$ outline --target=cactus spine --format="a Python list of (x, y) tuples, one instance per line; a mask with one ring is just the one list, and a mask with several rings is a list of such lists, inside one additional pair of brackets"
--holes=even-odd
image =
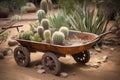
[(42, 19), (45, 18), (45, 14), (46, 15), (44, 10), (38, 10), (37, 13), (38, 19), (40, 23)]
[(51, 31), (49, 30), (45, 30), (43, 36), (44, 34), (44, 38), (46, 42), (46, 43), (50, 43), (51, 41)]
[(40, 4), (40, 8), (45, 11), (46, 14), (48, 11), (48, 5), (46, 0), (42, 0)]
[(43, 26), (44, 30), (49, 29), (50, 25), (49, 20), (47, 19), (42, 19), (41, 24)]
[(65, 37), (65, 39), (67, 39), (69, 34), (69, 29), (67, 27), (63, 26), (58, 30), (64, 33)]
[(65, 37), (63, 33), (59, 31), (57, 31), (53, 33), (52, 38), (52, 42), (55, 44), (59, 45), (63, 45), (65, 40)]
[(39, 36), (43, 39), (43, 34), (44, 30), (43, 26), (39, 26), (38, 28), (38, 32)]

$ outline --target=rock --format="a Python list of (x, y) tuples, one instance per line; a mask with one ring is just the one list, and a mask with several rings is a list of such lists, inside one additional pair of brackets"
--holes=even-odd
[(37, 8), (36, 7), (33, 3), (29, 2), (27, 4), (28, 8), (27, 12), (36, 12)]
[(9, 15), (9, 8), (6, 8), (1, 6), (0, 9), (0, 18), (7, 18)]
[(102, 62), (107, 62), (108, 56), (106, 55), (107, 56), (103, 56)]
[(36, 66), (37, 69), (43, 69), (43, 66), (41, 65)]
[(45, 70), (43, 69), (39, 69), (37, 72), (41, 74), (45, 73)]
[(102, 46), (103, 49), (107, 49), (109, 47), (105, 45)]
[(14, 46), (18, 45), (18, 42), (15, 40), (10, 39), (9, 41), (8, 39), (8, 45), (10, 46)]
[(114, 48), (110, 48), (111, 51), (114, 51)]
[(3, 53), (0, 53), (0, 59), (4, 59), (4, 57)]
[(98, 68), (100, 65), (100, 63), (96, 63), (98, 62), (91, 64), (90, 66), (94, 68)]
[(101, 52), (101, 49), (99, 47), (95, 46), (95, 49), (97, 52)]
[(3, 53), (4, 56), (9, 55), (11, 55), (13, 52), (11, 48), (7, 47), (3, 48), (0, 48), (0, 53)]
[(68, 77), (68, 73), (64, 72), (62, 72), (61, 71), (60, 76), (66, 78), (64, 77)]

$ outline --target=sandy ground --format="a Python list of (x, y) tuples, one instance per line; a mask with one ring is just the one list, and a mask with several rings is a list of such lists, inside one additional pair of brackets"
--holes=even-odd
[[(45, 73), (41, 74), (36, 71), (39, 70), (34, 67), (38, 64), (42, 65), (41, 64), (41, 60), (42, 56), (44, 53), (39, 52), (31, 54), (31, 62), (30, 66), (26, 68), (27, 67), (21, 67), (17, 65), (14, 59), (13, 55), (7, 56), (2, 60), (0, 60), (0, 80), (120, 80), (120, 46), (103, 46), (101, 52), (97, 52), (93, 50), (91, 50), (92, 52), (90, 61), (85, 65), (79, 65), (75, 62), (71, 56), (61, 57), (60, 60), (62, 67), (62, 72), (64, 72), (68, 73), (68, 77), (64, 78), (59, 76), (51, 75), (53, 74)], [(93, 63), (98, 61), (102, 59), (103, 56), (107, 56), (106, 55), (108, 56), (107, 62), (102, 62), (98, 68), (94, 68), (89, 65), (89, 64), (93, 64)], [(20, 28), (20, 30), (24, 29), (25, 30), (29, 30), (29, 23), (33, 22), (35, 21), (22, 21), (18, 23), (15, 25), (19, 24), (23, 24), (25, 26), (22, 28)], [(12, 36), (18, 34), (18, 33), (16, 29), (10, 29), (11, 33), (10, 32), (10, 37), (8, 39)], [(3, 44), (2, 43), (1, 47), (3, 46), (7, 46), (7, 42)], [(14, 49), (16, 46), (15, 47), (11, 47), (14, 51)], [(26, 17), (30, 17), (32, 15), (30, 15)]]

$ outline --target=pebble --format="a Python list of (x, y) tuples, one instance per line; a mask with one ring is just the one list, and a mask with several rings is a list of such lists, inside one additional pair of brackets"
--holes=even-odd
[(36, 71), (41, 74), (45, 73), (45, 70), (44, 69), (40, 69)]
[(112, 51), (116, 50), (114, 48), (110, 48), (111, 52)]
[(95, 47), (95, 49), (97, 52), (101, 52), (101, 49), (99, 47)]
[(43, 69), (43, 66), (41, 65), (36, 66), (37, 69)]
[(60, 76), (64, 78), (68, 77), (68, 73), (64, 72), (62, 72), (61, 71)]
[(103, 62), (107, 62), (108, 56), (106, 55), (107, 56), (103, 56), (102, 61)]
[(4, 59), (4, 57), (3, 53), (0, 53), (0, 59)]
[(98, 68), (100, 65), (100, 63), (96, 63), (98, 62), (91, 64), (90, 66), (94, 68)]

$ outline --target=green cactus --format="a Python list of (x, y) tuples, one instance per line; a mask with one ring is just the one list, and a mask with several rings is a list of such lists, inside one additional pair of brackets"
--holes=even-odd
[(40, 36), (43, 40), (43, 34), (44, 30), (43, 26), (39, 26), (37, 30), (38, 30), (39, 37)]
[(69, 29), (67, 27), (63, 26), (58, 30), (64, 33), (65, 37), (65, 39), (67, 39), (69, 34)]
[(40, 23), (42, 19), (45, 18), (46, 15), (44, 10), (38, 10), (37, 13), (38, 19)]
[(49, 20), (47, 19), (42, 19), (41, 24), (43, 26), (44, 30), (49, 29), (50, 25)]
[(50, 43), (51, 41), (51, 31), (49, 30), (45, 30), (43, 35), (46, 42), (46, 43)]
[(45, 11), (46, 14), (48, 11), (48, 5), (46, 0), (42, 0), (40, 4), (40, 8)]
[(40, 38), (38, 33), (36, 33), (32, 36), (30, 36), (30, 40), (32, 41), (41, 42), (42, 41), (41, 36)]
[(52, 42), (55, 44), (59, 45), (63, 45), (65, 40), (65, 37), (63, 33), (59, 31), (57, 31), (53, 33), (52, 38)]

